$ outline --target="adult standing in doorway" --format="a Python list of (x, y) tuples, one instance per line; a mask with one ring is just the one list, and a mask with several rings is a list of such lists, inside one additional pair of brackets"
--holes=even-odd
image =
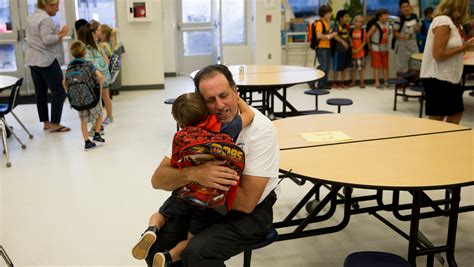
[[(60, 0), (37, 0), (37, 9), (27, 18), (27, 40), (26, 65), (30, 67), (32, 77), (35, 89), (35, 95), (38, 113), (40, 122), (43, 122), (43, 129), (53, 132), (66, 132), (71, 129), (60, 124), (62, 113), (63, 105), (66, 95), (62, 85), (63, 75), (61, 66), (64, 62), (63, 38), (68, 34), (69, 28), (66, 24), (59, 31), (56, 27), (51, 17), (55, 16), (59, 9)], [(52, 92), (51, 112), (51, 118), (49, 117), (48, 102), (48, 87)]]
[(463, 67), (463, 57), (466, 50), (474, 47), (473, 39), (464, 42), (464, 33), (462, 25), (469, 21), (468, 8), (468, 0), (443, 0), (435, 9), (433, 22), (431, 24), (428, 33), (421, 67), (420, 76), (423, 80), (426, 96), (426, 114), (431, 119), (443, 121), (444, 120), (451, 123), (459, 124), (463, 114), (464, 109), (463, 102), (463, 89), (461, 82)]

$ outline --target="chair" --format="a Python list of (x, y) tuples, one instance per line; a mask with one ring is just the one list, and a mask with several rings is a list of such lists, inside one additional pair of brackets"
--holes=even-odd
[(329, 94), (329, 91), (321, 89), (312, 89), (304, 92), (304, 94), (310, 95), (314, 95), (315, 97), (315, 110), (318, 110), (318, 96), (320, 95), (324, 95)]
[(346, 257), (344, 263), (344, 267), (378, 267), (382, 266), (387, 267), (411, 267), (411, 264), (403, 258), (397, 255), (385, 252), (366, 251), (362, 252), (357, 252), (353, 253)]
[[(12, 113), (12, 110), (17, 106), (19, 99), (19, 93), (23, 79), (19, 79), (11, 88), (11, 93), (9, 99), (8, 104), (4, 104), (0, 105), (0, 119), (3, 123), (5, 127), (5, 131), (2, 131), (2, 135), (7, 135), (7, 131), (12, 135), (14, 136), (17, 141), (21, 144), (22, 149), (26, 149), (26, 145), (22, 143), (18, 136), (17, 136), (13, 130), (13, 128), (9, 126), (5, 119), (5, 115), (11, 113), (20, 124), (27, 133), (29, 133), (31, 139), (33, 137), (32, 136), (18, 118), (17, 116)], [(7, 150), (7, 148), (4, 149)]]
[(421, 85), (418, 85), (410, 86), (410, 90), (421, 93), (418, 97), (418, 100), (420, 103), (419, 117), (422, 118), (423, 109), (425, 98), (425, 93), (424, 86), (420, 84)]
[(19, 90), (21, 89), (23, 78), (20, 78), (12, 87), (12, 94), (13, 92), (13, 87), (18, 87), (18, 90), (17, 95), (13, 102), (10, 101), (12, 101), (12, 95), (10, 96), (10, 100), (8, 104), (0, 104), (0, 116), (2, 117), (10, 112), (24, 130), (28, 135), (31, 140), (34, 136), (32, 135), (21, 121), (16, 115), (13, 111), (18, 104), (20, 96), (20, 94)]
[(259, 243), (251, 246), (247, 248), (244, 252), (244, 256), (243, 267), (250, 267), (251, 265), (251, 260), (252, 250), (255, 250), (266, 246), (272, 243), (278, 238), (278, 234), (276, 230), (272, 227), (268, 229), (266, 234), (263, 240)]
[(341, 106), (353, 105), (353, 101), (351, 99), (343, 98), (331, 98), (326, 101), (326, 103), (329, 105), (337, 105), (338, 107), (338, 113), (341, 113)]

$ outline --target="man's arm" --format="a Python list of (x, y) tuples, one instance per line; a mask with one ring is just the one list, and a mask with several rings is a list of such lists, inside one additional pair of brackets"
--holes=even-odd
[(153, 188), (171, 191), (193, 182), (199, 183), (201, 185), (228, 191), (228, 186), (237, 184), (236, 180), (240, 179), (235, 171), (227, 167), (221, 166), (227, 162), (223, 161), (213, 161), (207, 162), (198, 166), (193, 166), (180, 169), (174, 168), (172, 167), (170, 158), (165, 156), (153, 175), (151, 181)]
[(231, 209), (247, 213), (251, 213), (254, 209), (263, 193), (266, 186), (268, 182), (268, 177), (259, 177), (255, 176), (243, 175), (240, 182), (235, 200)]

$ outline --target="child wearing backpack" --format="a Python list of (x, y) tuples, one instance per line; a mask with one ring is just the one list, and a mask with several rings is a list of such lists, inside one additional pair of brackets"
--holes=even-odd
[[(347, 89), (348, 87), (345, 82), (345, 74), (346, 69), (350, 69), (352, 66), (352, 53), (350, 39), (350, 17), (347, 10), (339, 10), (336, 15), (336, 22), (334, 26), (334, 32), (338, 33), (334, 37), (334, 45), (333, 72), (334, 79), (332, 88), (339, 88)], [(339, 74), (341, 79), (340, 79), (338, 84), (338, 78)]]
[[(114, 53), (118, 47), (118, 33), (117, 29), (113, 29), (105, 24), (101, 24), (96, 32), (96, 36), (99, 43), (100, 48), (109, 59), (109, 70), (111, 78), (110, 82), (111, 86), (115, 81), (119, 73), (120, 69), (121, 61), (120, 56), (116, 53)], [(113, 117), (108, 117), (103, 121), (104, 125), (106, 125), (113, 122)]]
[(408, 0), (400, 0), (399, 4), (400, 8), (400, 15), (395, 22), (393, 26), (393, 30), (392, 49), (394, 49), (396, 54), (395, 61), (396, 70), (397, 76), (401, 77), (403, 73), (407, 72), (409, 68), (409, 65), (412, 55), (419, 52), (416, 37), (416, 33), (420, 31), (420, 26), (418, 23), (418, 19), (417, 15), (411, 12), (411, 8), (410, 4)]
[(329, 25), (329, 21), (332, 16), (332, 9), (330, 5), (323, 5), (319, 8), (318, 13), (320, 19), (314, 22), (315, 24), (315, 31), (317, 43), (316, 48), (316, 58), (319, 64), (318, 69), (324, 72), (325, 76), (318, 80), (318, 89), (332, 89), (327, 83), (329, 71), (331, 54), (330, 49), (331, 46), (330, 41), (337, 33), (332, 32)]
[(112, 109), (112, 102), (110, 98), (110, 89), (109, 91), (111, 76), (110, 78), (109, 65), (109, 61), (107, 57), (97, 44), (95, 35), (95, 31), (98, 29), (97, 22), (94, 23), (94, 29), (89, 23), (80, 27), (77, 32), (78, 34), (78, 39), (85, 43), (87, 47), (87, 52), (86, 59), (92, 62), (96, 67), (104, 76), (102, 97), (108, 118), (113, 120)]
[(433, 19), (433, 15), (434, 9), (433, 7), (426, 7), (424, 11), (424, 18), (421, 22), (420, 30), (416, 35), (418, 44), (418, 48), (421, 53), (423, 53), (428, 33), (429, 28)]
[[(102, 122), (102, 109), (100, 101), (100, 97), (102, 90), (102, 86), (103, 76), (100, 71), (96, 69), (94, 65), (90, 62), (85, 60), (86, 54), (86, 47), (84, 43), (80, 41), (74, 41), (70, 46), (70, 53), (74, 59), (69, 64), (63, 81), (63, 85), (72, 107), (78, 111), (81, 122), (81, 130), (85, 144), (84, 149), (87, 151), (97, 146), (93, 141), (104, 143), (105, 141), (100, 134), (100, 130)], [(94, 127), (95, 133), (92, 141), (89, 139), (87, 125), (89, 117), (95, 118), (95, 123)]]
[[(172, 109), (173, 116), (181, 128), (174, 136), (171, 157), (172, 166), (181, 168), (185, 168), (186, 166), (181, 165), (180, 150), (184, 148), (179, 145), (183, 136), (188, 136), (195, 133), (199, 133), (196, 139), (204, 139), (204, 135), (210, 136), (215, 135), (221, 135), (223, 140), (227, 140), (231, 142), (236, 139), (242, 129), (246, 127), (253, 121), (254, 113), (252, 109), (240, 98), (238, 104), (240, 112), (231, 122), (224, 124), (218, 121), (215, 114), (210, 115), (206, 105), (199, 93), (187, 93), (178, 97), (173, 104)], [(200, 207), (194, 207), (189, 203), (178, 197), (179, 188), (165, 202), (161, 207), (159, 211), (154, 213), (150, 218), (148, 227), (132, 250), (133, 257), (137, 259), (145, 259), (148, 255), (149, 249), (155, 242), (160, 229), (165, 225), (167, 220), (177, 217), (186, 216), (191, 216), (191, 220), (187, 239), (180, 242), (173, 248), (168, 251), (156, 253), (153, 257), (153, 266), (169, 266), (173, 262), (179, 260), (182, 252), (193, 235), (204, 229), (208, 225), (223, 216), (213, 210)], [(237, 183), (233, 186), (230, 186), (227, 196), (226, 210), (230, 210), (236, 193)], [(244, 170), (243, 161), (239, 169)]]
[[(389, 88), (388, 79), (388, 52), (389, 46), (388, 42), (389, 38), (389, 22), (388, 24), (389, 13), (387, 9), (381, 9), (377, 11), (375, 18), (377, 20), (373, 23), (367, 23), (370, 27), (367, 33), (367, 38), (369, 46), (371, 53), (372, 62), (372, 66), (374, 70), (374, 75), (375, 87), (379, 89), (383, 89), (385, 87)], [(381, 85), (379, 79), (379, 72), (382, 68), (384, 83), (384, 85)]]
[(352, 81), (349, 87), (354, 87), (356, 83), (355, 82), (356, 74), (358, 70), (359, 72), (360, 79), (359, 88), (365, 88), (365, 77), (364, 79), (365, 71), (365, 67), (366, 47), (366, 39), (367, 33), (362, 27), (363, 22), (363, 18), (360, 14), (354, 17), (353, 22), (354, 28), (350, 32), (350, 40), (352, 47)]

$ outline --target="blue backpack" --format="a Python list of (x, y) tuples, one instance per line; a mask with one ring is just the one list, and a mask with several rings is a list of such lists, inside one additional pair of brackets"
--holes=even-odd
[(91, 62), (80, 59), (74, 59), (69, 64), (65, 74), (65, 79), (67, 87), (67, 95), (72, 108), (79, 111), (86, 110), (93, 108), (98, 104), (99, 100), (100, 87), (96, 76), (95, 69)]

